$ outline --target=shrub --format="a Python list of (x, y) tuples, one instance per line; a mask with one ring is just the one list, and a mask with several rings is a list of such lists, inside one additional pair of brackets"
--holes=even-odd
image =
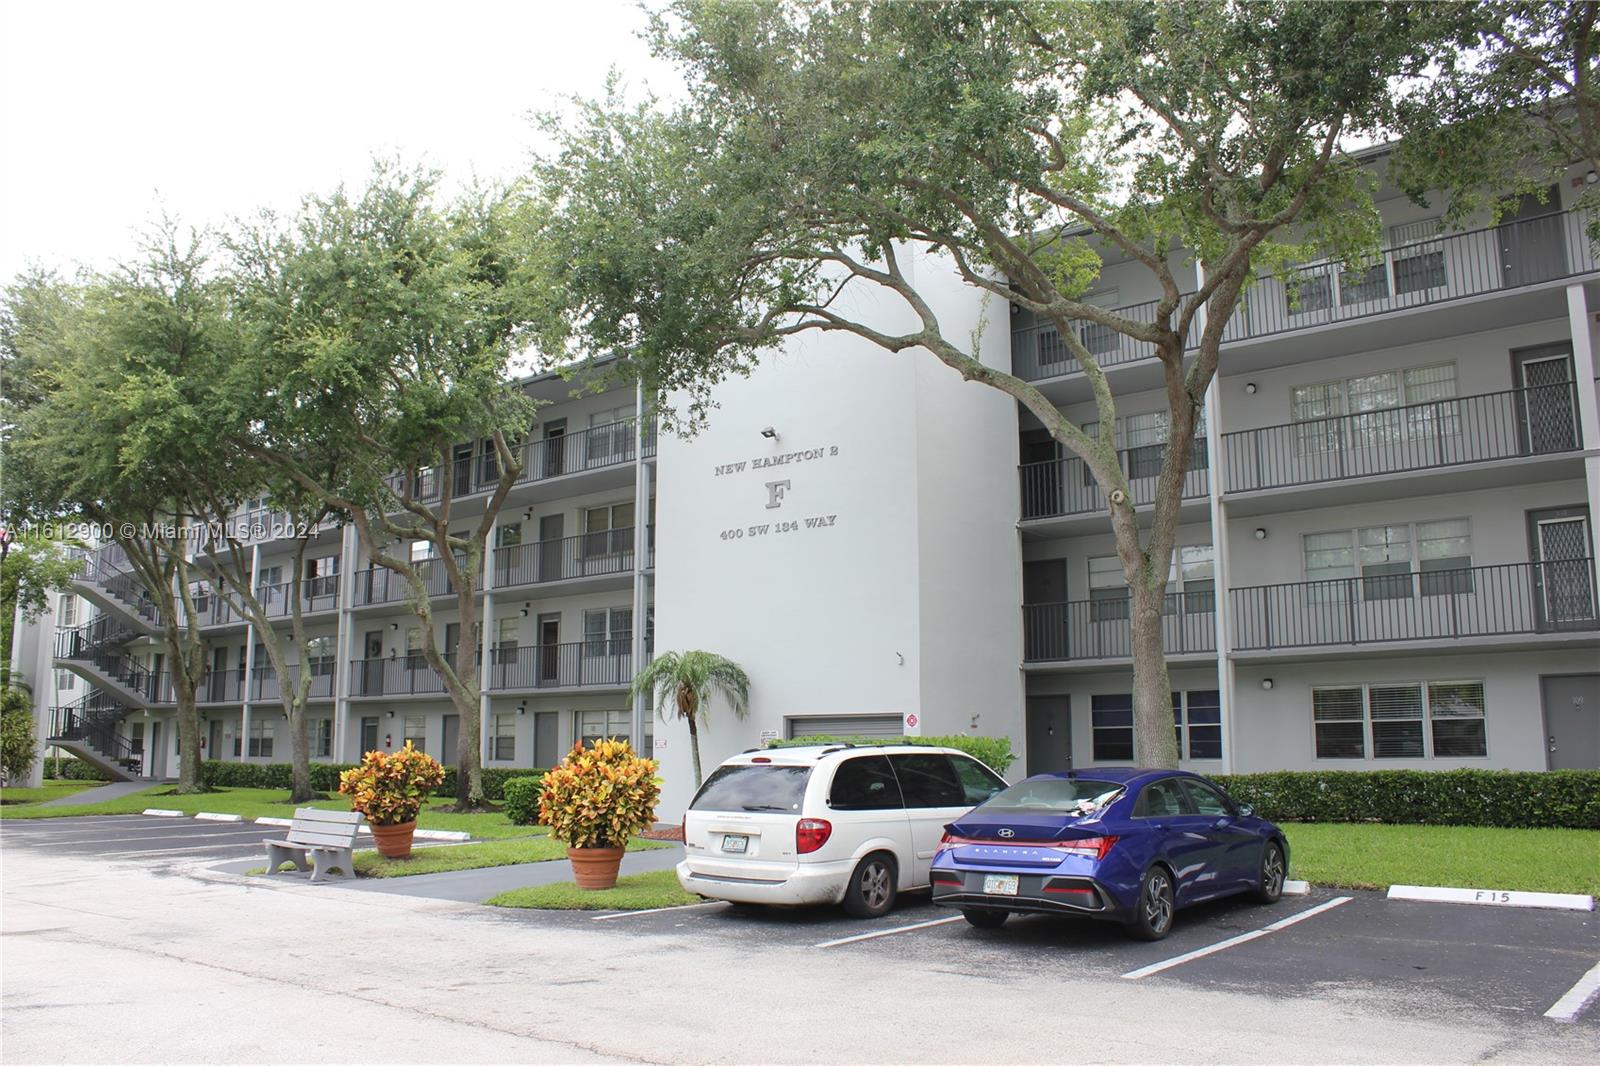
[(503, 792), (503, 808), (508, 820), (517, 825), (532, 825), (538, 822), (539, 797), (542, 789), (543, 771), (539, 777), (521, 776), (510, 779), (505, 782)]
[[(546, 770), (542, 768), (508, 767), (484, 767), (481, 772), (481, 780), (485, 798), (491, 800), (500, 800), (504, 798), (504, 790), (506, 783), (514, 779), (528, 777), (537, 778), (542, 777)], [(456, 796), (456, 767), (450, 766), (445, 768), (445, 777), (436, 791), (436, 795), (452, 797)]]
[[(286, 763), (249, 763), (207, 760), (202, 765), (202, 781), (207, 787), (289, 789), (291, 780), (291, 766)], [(482, 780), (486, 799), (497, 800), (502, 797), (505, 781), (521, 777), (540, 777), (546, 771), (542, 768), (500, 767), (483, 769)], [(313, 762), (310, 766), (312, 787), (318, 792), (338, 792), (340, 774), (358, 764), (338, 764)], [(455, 767), (444, 767), (444, 776), (434, 793), (438, 797), (455, 797)]]
[(653, 824), (660, 790), (656, 761), (638, 757), (626, 741), (603, 739), (586, 748), (581, 739), (560, 763), (543, 776), (539, 802), (539, 821), (550, 827), (550, 836), (574, 848), (623, 847), (631, 836)]
[(1285, 771), (1216, 777), (1236, 801), (1254, 806), (1256, 813), (1271, 820), (1317, 822), (1374, 822), (1502, 827), (1600, 829), (1600, 770), (1520, 771), (1461, 769), (1440, 771), (1389, 770), (1377, 771)]
[(8, 687), (0, 690), (0, 772), (7, 782), (16, 782), (28, 778), (35, 759), (35, 723), (31, 701), (20, 688)]
[(339, 792), (350, 797), (352, 808), (364, 814), (368, 822), (375, 825), (400, 825), (414, 821), (430, 791), (439, 785), (444, 775), (443, 767), (435, 760), (407, 742), (402, 749), (391, 754), (380, 751), (367, 752), (360, 765), (340, 773)]
[(65, 780), (109, 781), (108, 777), (96, 767), (89, 763), (74, 757), (52, 757), (45, 760), (43, 773), (47, 779)]
[(770, 741), (767, 747), (780, 747), (823, 744), (847, 743), (861, 746), (899, 744), (923, 745), (954, 748), (974, 757), (998, 773), (1003, 774), (1015, 762), (1016, 756), (1012, 749), (1010, 738), (967, 735), (940, 736), (858, 737), (812, 736)]

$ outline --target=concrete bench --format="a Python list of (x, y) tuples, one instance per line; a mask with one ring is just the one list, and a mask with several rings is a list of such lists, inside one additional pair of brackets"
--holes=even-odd
[(311, 870), (311, 882), (320, 881), (329, 870), (338, 869), (348, 878), (354, 875), (353, 850), (363, 819), (362, 813), (351, 811), (332, 811), (313, 808), (301, 808), (296, 811), (286, 839), (265, 841), (268, 857), (268, 875), (276, 874), (281, 863), (292, 860), (300, 871)]

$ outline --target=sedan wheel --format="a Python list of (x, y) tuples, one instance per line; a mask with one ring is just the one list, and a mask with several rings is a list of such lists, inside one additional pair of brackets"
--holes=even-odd
[(844, 908), (849, 915), (858, 918), (878, 917), (888, 912), (896, 899), (895, 871), (892, 861), (883, 855), (870, 855), (861, 861), (852, 874), (843, 903)]
[(1156, 940), (1164, 938), (1171, 929), (1175, 907), (1173, 882), (1164, 868), (1157, 866), (1148, 871), (1142, 880), (1135, 912), (1127, 926), (1129, 934), (1137, 939)]
[(1281, 847), (1276, 841), (1269, 841), (1263, 849), (1258, 882), (1253, 888), (1251, 894), (1253, 898), (1262, 903), (1275, 903), (1281, 897), (1286, 879), (1286, 861)]

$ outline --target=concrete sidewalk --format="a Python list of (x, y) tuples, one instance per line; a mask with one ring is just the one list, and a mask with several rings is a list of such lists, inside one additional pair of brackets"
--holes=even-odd
[(111, 782), (54, 799), (40, 803), (39, 807), (62, 807), (94, 804), (123, 798), (164, 783), (172, 783), (151, 779), (143, 779), (138, 781), (122, 782)]

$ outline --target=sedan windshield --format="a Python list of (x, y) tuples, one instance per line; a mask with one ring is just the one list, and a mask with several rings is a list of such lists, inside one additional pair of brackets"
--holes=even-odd
[(752, 811), (782, 813), (798, 813), (812, 768), (805, 765), (743, 764), (720, 766), (706, 781), (691, 804), (692, 810), (735, 811)]
[(1051, 778), (1038, 780), (1028, 780), (1012, 786), (999, 793), (983, 806), (984, 810), (1006, 809), (1024, 811), (1044, 811), (1084, 815), (1102, 808), (1122, 793), (1124, 785), (1102, 780)]

